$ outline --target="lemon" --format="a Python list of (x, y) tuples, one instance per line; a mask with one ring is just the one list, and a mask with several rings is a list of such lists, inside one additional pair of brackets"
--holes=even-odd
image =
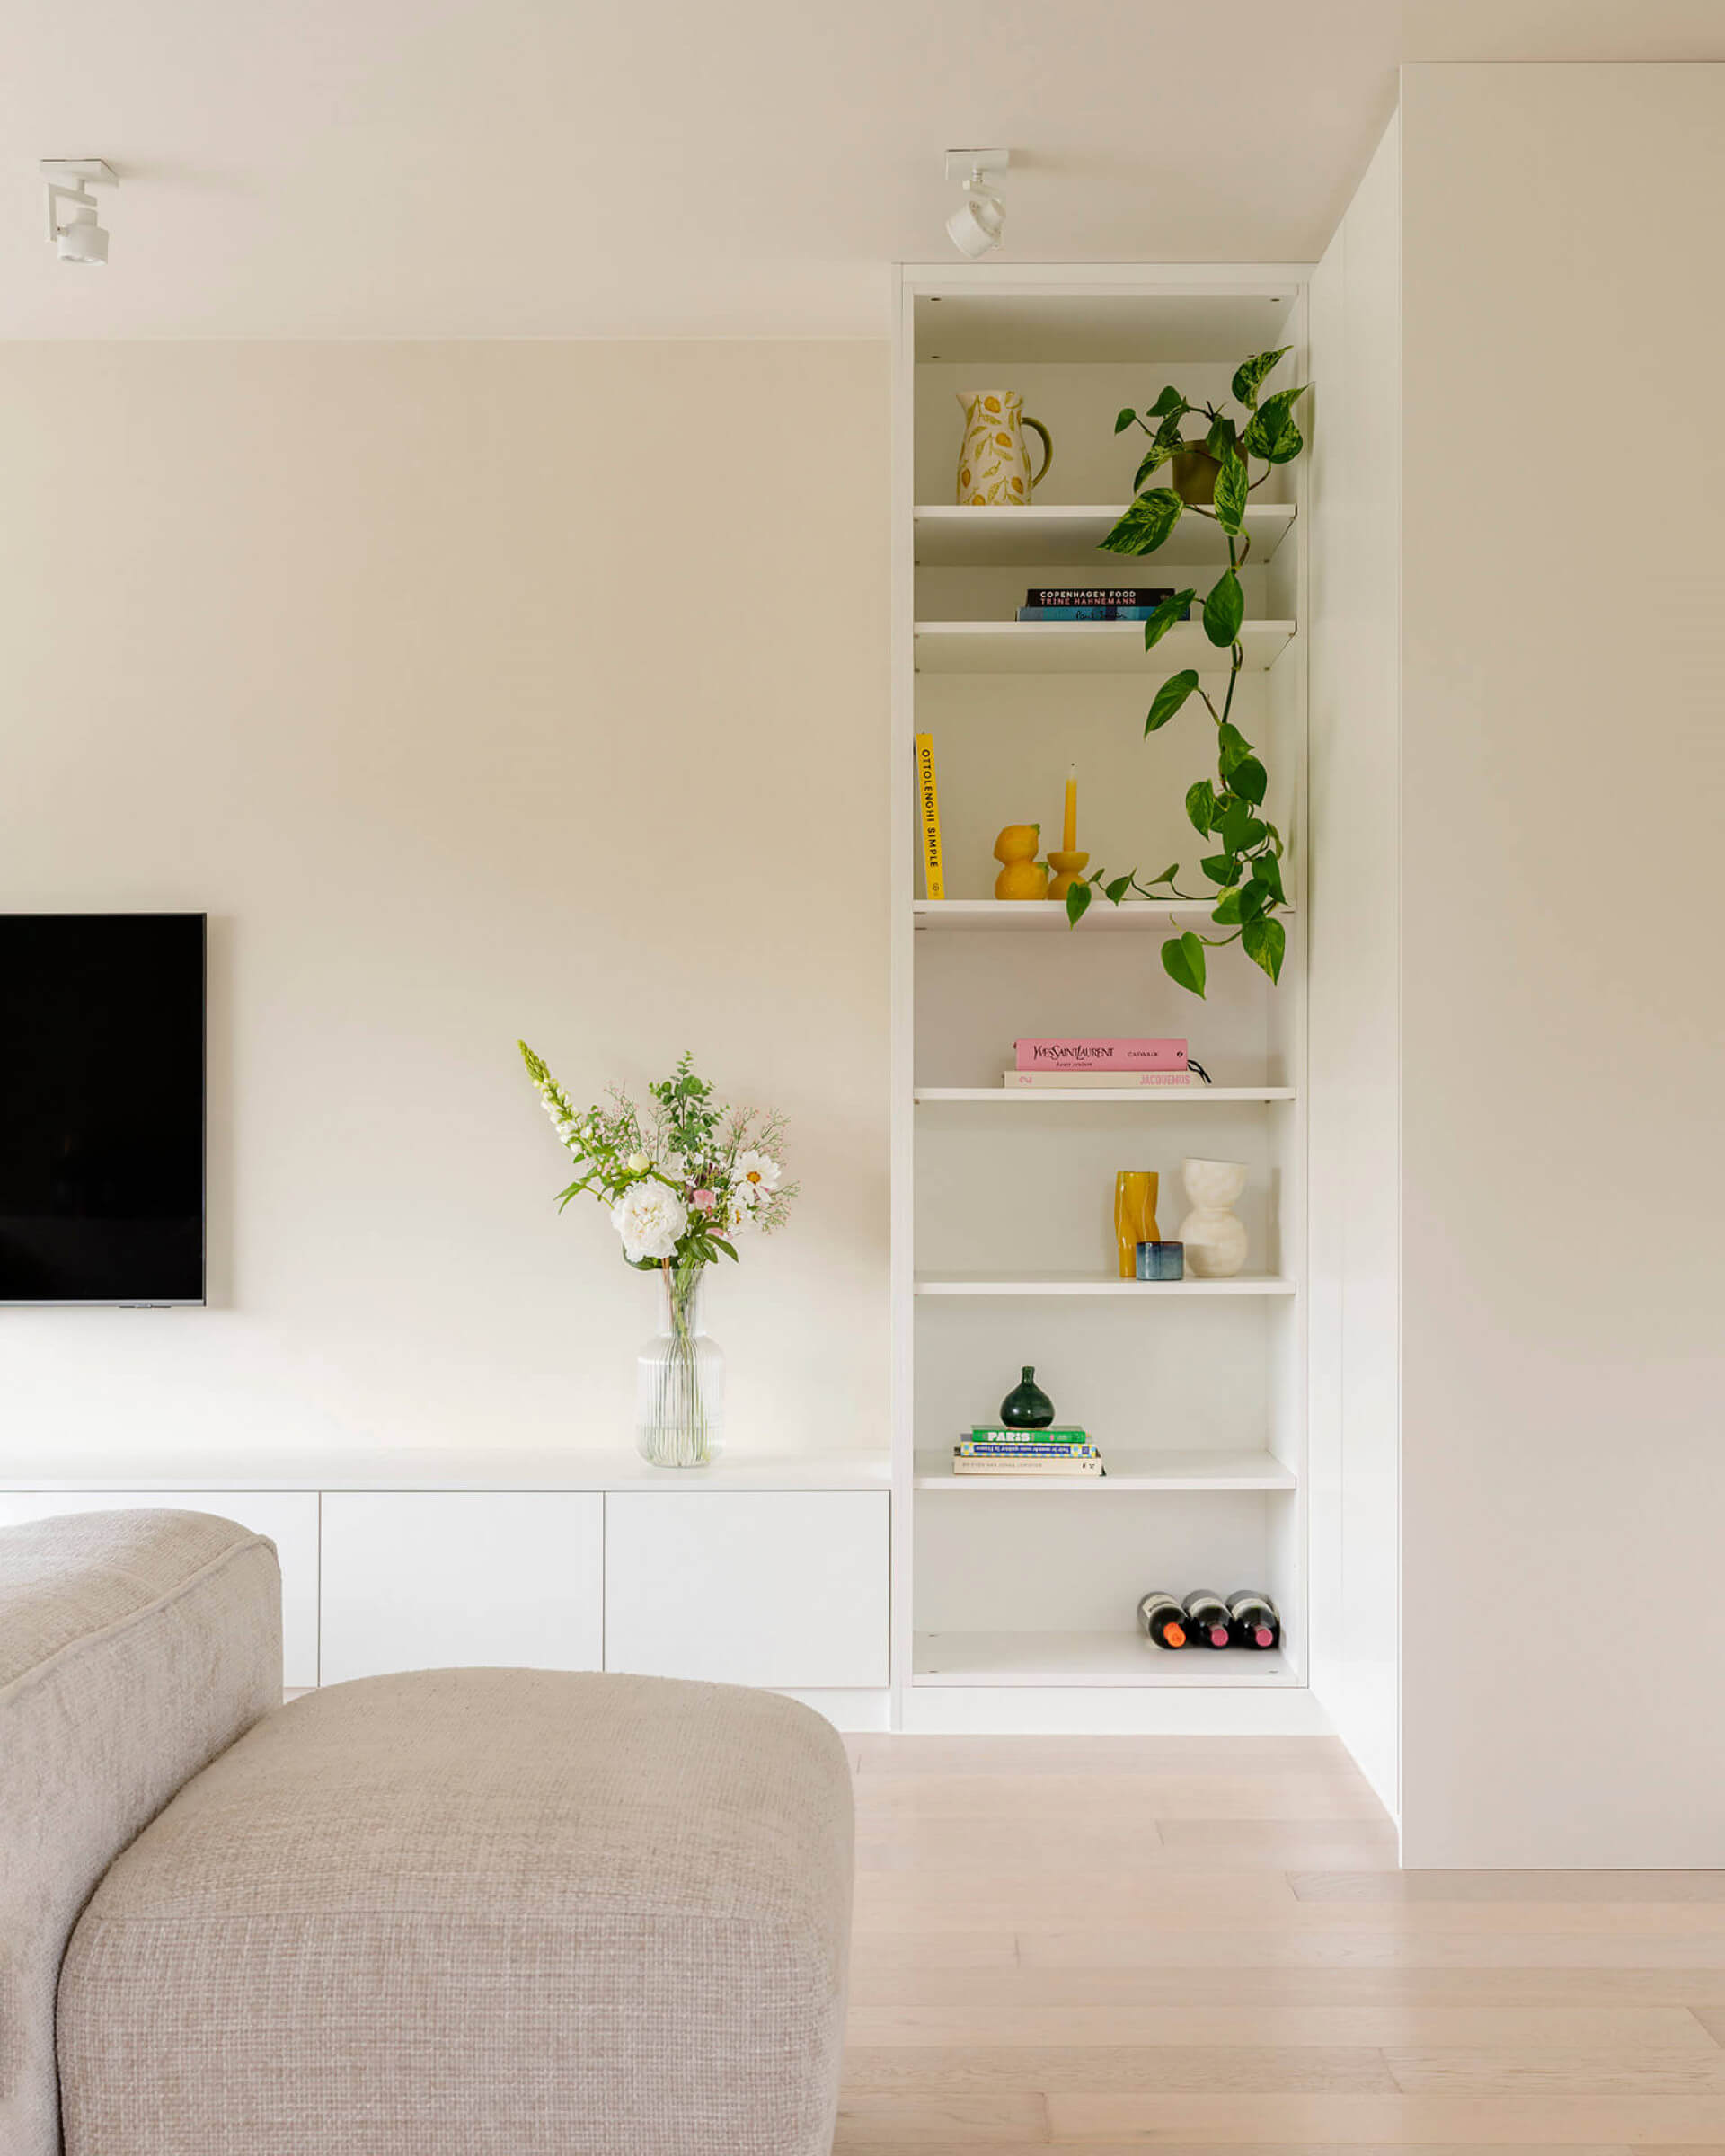
[(1041, 900), (1048, 895), (1048, 870), (1045, 864), (1028, 860), (1013, 860), (1003, 868), (994, 888), (996, 900)]
[(1030, 862), (1033, 859), (1039, 843), (1039, 824), (1025, 824), (1004, 827), (998, 835), (993, 854), (999, 862), (1017, 864)]

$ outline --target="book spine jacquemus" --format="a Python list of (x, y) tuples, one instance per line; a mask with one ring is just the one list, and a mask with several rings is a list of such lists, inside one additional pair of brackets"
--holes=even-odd
[(933, 746), (931, 733), (917, 733), (915, 741), (917, 790), (922, 824), (926, 897), (930, 900), (943, 900), (943, 865)]

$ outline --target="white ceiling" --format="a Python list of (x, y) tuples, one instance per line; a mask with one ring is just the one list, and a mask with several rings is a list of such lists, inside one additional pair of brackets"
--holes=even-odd
[[(438, 337), (885, 334), (888, 261), (944, 256), (945, 146), (1012, 145), (1005, 260), (1302, 260), (1322, 250), (1392, 108), (1399, 60), (1725, 59), (1724, 0), (10, 0), (0, 54), (0, 337)], [(104, 155), (122, 173), (106, 271), (62, 267), (42, 238), (35, 160), (43, 155)]]

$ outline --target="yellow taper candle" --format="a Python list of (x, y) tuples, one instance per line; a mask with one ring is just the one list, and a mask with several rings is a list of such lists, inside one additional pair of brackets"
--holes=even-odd
[(1062, 851), (1070, 853), (1075, 850), (1076, 828), (1076, 792), (1075, 764), (1070, 767), (1066, 790)]

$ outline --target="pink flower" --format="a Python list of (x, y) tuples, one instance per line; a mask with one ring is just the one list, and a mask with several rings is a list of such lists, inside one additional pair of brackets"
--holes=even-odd
[(695, 1189), (693, 1194), (693, 1202), (696, 1208), (704, 1212), (711, 1212), (716, 1204), (716, 1196), (713, 1190), (703, 1188)]

